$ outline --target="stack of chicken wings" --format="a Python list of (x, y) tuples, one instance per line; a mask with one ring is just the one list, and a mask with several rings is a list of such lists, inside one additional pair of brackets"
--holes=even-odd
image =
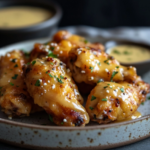
[[(58, 31), (53, 37), (51, 41), (43, 44), (41, 43), (35, 43), (34, 47), (30, 53), (28, 54), (20, 50), (16, 50), (6, 53), (6, 55), (0, 57), (0, 106), (2, 111), (7, 114), (9, 118), (17, 116), (28, 116), (32, 113), (45, 110), (49, 115), (51, 121), (60, 126), (84, 126), (89, 123), (90, 120), (103, 124), (127, 119), (134, 114), (141, 103), (145, 101), (147, 93), (150, 93), (150, 85), (144, 82), (136, 73), (136, 68), (131, 66), (127, 67), (120, 65), (120, 63), (111, 56), (106, 53), (103, 45), (99, 43), (91, 43), (81, 36), (73, 35), (66, 31)], [(84, 100), (81, 94), (89, 95), (83, 107)]]

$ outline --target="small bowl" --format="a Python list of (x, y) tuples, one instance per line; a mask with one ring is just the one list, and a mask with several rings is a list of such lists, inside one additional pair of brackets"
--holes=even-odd
[(50, 1), (38, 0), (9, 0), (5, 1), (0, 1), (0, 8), (3, 8), (11, 6), (30, 6), (43, 8), (49, 10), (50, 10), (53, 12), (53, 16), (49, 19), (43, 22), (33, 25), (24, 27), (16, 28), (12, 28), (4, 29), (0, 28), (0, 32), (1, 38), (0, 46), (2, 46), (17, 42), (25, 40), (33, 39), (41, 37), (45, 37), (49, 36), (52, 31), (57, 27), (59, 21), (60, 21), (62, 14), (61, 8), (56, 4)]
[[(146, 43), (138, 42), (133, 42), (126, 40), (112, 40), (105, 42), (106, 53), (110, 54), (109, 53), (108, 49), (109, 51), (109, 49), (114, 47), (118, 45), (133, 45), (142, 47), (146, 48), (150, 50), (150, 45), (144, 44)], [(128, 63), (122, 63), (120, 62), (121, 65), (128, 66), (132, 66), (136, 67), (137, 71), (137, 74), (141, 76), (143, 75), (150, 70), (150, 58), (149, 60), (141, 61), (142, 62)]]

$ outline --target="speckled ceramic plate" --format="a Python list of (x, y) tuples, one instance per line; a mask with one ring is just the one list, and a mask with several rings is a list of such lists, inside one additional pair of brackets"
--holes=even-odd
[[(8, 120), (5, 114), (0, 111), (0, 141), (15, 145), (29, 148), (42, 149), (61, 149), (59, 148), (66, 149), (103, 149), (116, 147), (135, 142), (143, 139), (150, 136), (150, 111), (149, 107), (150, 103), (150, 100), (146, 100), (145, 104), (140, 106), (138, 110), (141, 112), (143, 117), (134, 120), (117, 123), (108, 124), (104, 125), (99, 125), (96, 123), (91, 123), (84, 127), (60, 127), (50, 123), (48, 116), (45, 112), (32, 114), (30, 117), (20, 118), (16, 118), (12, 120)], [(0, 49), (0, 55), (4, 55), (5, 53), (14, 49), (24, 49), (28, 51), (32, 49), (34, 42), (48, 42), (49, 38), (34, 40), (20, 43), (11, 45)], [(144, 80), (150, 83), (150, 72), (144, 75)]]

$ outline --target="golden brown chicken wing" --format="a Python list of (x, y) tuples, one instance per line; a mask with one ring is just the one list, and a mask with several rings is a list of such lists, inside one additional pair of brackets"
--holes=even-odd
[(18, 50), (14, 50), (16, 51), (8, 52), (5, 56), (1, 56), (0, 59), (0, 104), (2, 111), (4, 111), (9, 117), (16, 116), (29, 116), (31, 110), (36, 111), (40, 110), (39, 109), (38, 107), (33, 104), (33, 100), (32, 99), (28, 93), (23, 78), (23, 72), (22, 68), (26, 61), (24, 55), (24, 53)]
[(50, 57), (46, 58), (47, 57), (40, 59), (34, 59), (24, 70), (25, 76), (25, 80), (27, 87), (28, 91), (33, 98), (34, 99), (34, 103), (39, 105), (40, 107), (44, 108), (47, 113), (50, 114), (51, 118), (55, 124), (65, 126), (83, 126), (89, 122), (89, 117), (85, 109), (81, 104), (83, 103), (83, 99), (79, 93), (77, 87), (71, 78), (69, 74), (68, 74), (64, 63), (55, 58)]
[[(120, 65), (119, 62), (112, 57), (107, 54), (103, 51), (100, 51), (88, 48), (82, 48), (78, 47), (80, 48), (73, 48), (69, 53), (68, 65), (72, 73), (74, 79), (77, 83), (81, 85), (84, 83), (84, 85), (87, 85), (86, 87), (90, 87), (88, 86), (89, 85), (92, 87), (94, 87), (98, 82), (103, 81), (116, 81), (114, 82), (126, 81), (131, 83), (135, 82), (134, 83), (141, 79), (137, 76), (136, 71), (137, 70), (133, 67), (125, 67)], [(84, 89), (85, 91), (86, 93), (86, 89)]]
[(45, 44), (36, 43), (34, 46), (34, 48), (31, 52), (30, 56), (30, 60), (32, 60), (36, 58), (42, 58), (42, 57), (47, 55), (51, 56), (52, 55), (54, 57), (58, 57), (61, 61), (66, 62), (67, 62), (68, 54), (71, 49), (78, 46), (83, 47), (89, 47), (98, 50), (104, 50), (104, 46), (102, 44), (98, 43), (92, 43), (88, 42), (85, 38), (82, 37), (77, 35), (73, 35), (70, 33), (66, 31), (58, 31), (54, 36), (51, 42), (49, 42)]
[(149, 85), (143, 82), (139, 83), (142, 85), (137, 86), (130, 84), (126, 82), (117, 83), (111, 82), (100, 82), (102, 83), (98, 83), (94, 89), (93, 89), (88, 97), (88, 99), (86, 105), (86, 109), (90, 116), (90, 119), (99, 123), (99, 124), (108, 123), (116, 120), (119, 121), (126, 119), (132, 115), (137, 109), (141, 103), (142, 102), (145, 100), (146, 96), (150, 89)]

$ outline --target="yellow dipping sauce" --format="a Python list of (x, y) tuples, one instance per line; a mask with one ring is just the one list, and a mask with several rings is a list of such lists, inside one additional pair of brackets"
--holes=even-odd
[(108, 50), (110, 55), (112, 56), (120, 62), (125, 63), (132, 63), (144, 61), (150, 59), (150, 49), (145, 48), (143, 47), (131, 45), (119, 45), (117, 46), (112, 48)]
[(22, 6), (16, 6), (14, 7), (9, 7), (1, 9), (0, 10), (0, 28), (15, 28), (28, 26), (40, 23), (47, 20), (53, 16), (53, 13), (51, 11), (41, 8), (36, 7)]

